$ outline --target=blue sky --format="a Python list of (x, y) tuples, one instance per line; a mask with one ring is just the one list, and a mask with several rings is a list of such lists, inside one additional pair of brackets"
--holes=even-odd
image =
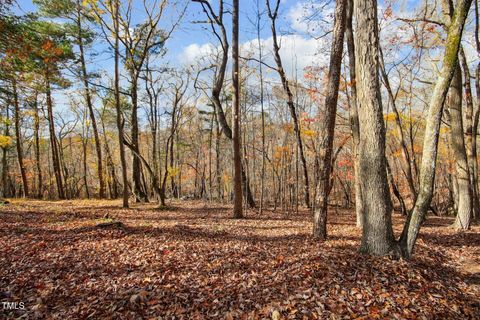
[[(167, 63), (171, 66), (179, 67), (193, 63), (202, 53), (200, 49), (206, 46), (217, 46), (218, 42), (211, 32), (210, 25), (195, 23), (197, 21), (204, 21), (206, 17), (200, 4), (184, 0), (188, 4), (186, 13), (181, 24), (166, 44), (167, 52), (166, 56), (156, 63), (165, 64)], [(295, 17), (300, 13), (292, 14), (300, 9), (299, 2), (292, 0), (282, 0), (277, 23), (278, 34), (287, 35), (282, 43), (282, 57), (288, 74), (299, 71), (301, 76), (302, 69), (314, 59), (314, 54), (317, 46), (315, 42), (310, 36), (302, 36), (302, 27), (298, 28), (298, 22)], [(93, 47), (88, 49), (87, 53), (95, 52), (100, 54), (89, 58), (88, 71), (103, 71), (106, 77), (102, 77), (101, 81), (107, 84), (113, 73), (113, 59), (105, 41), (99, 36)], [(265, 0), (241, 0), (240, 5), (240, 42), (245, 43), (256, 38), (256, 29), (249, 19), (256, 19), (257, 1), (263, 11), (265, 7)], [(58, 112), (68, 112), (69, 99), (67, 95), (76, 89), (75, 84), (72, 88), (65, 90), (54, 90), (54, 97)], [(17, 14), (37, 11), (36, 7), (31, 0), (17, 0), (18, 7), (13, 10)], [(133, 20), (136, 24), (142, 20), (143, 7), (142, 1), (133, 0)], [(265, 14), (263, 21), (263, 28), (260, 36), (266, 41), (271, 37), (271, 32), (269, 22)], [(161, 25), (168, 30), (177, 15), (166, 14)], [(300, 58), (300, 67), (294, 70), (293, 58), (298, 50), (303, 55), (309, 55), (308, 59)], [(230, 38), (231, 27), (231, 14), (226, 14), (224, 20)], [(271, 43), (265, 43), (266, 51), (271, 51)], [(227, 0), (224, 8), (229, 10), (231, 1)], [(70, 78), (74, 83), (76, 79)], [(212, 0), (212, 4), (217, 2)]]
[[(199, 3), (195, 3), (188, 1), (187, 11), (182, 23), (173, 35), (167, 45), (168, 52), (166, 57), (171, 63), (175, 64), (181, 62), (181, 58), (184, 51), (188, 46), (194, 43), (198, 44), (213, 43), (217, 40), (213, 38), (209, 29), (205, 30), (208, 25), (195, 23), (197, 21), (205, 20), (205, 16)], [(256, 11), (257, 0), (246, 0), (240, 1), (240, 41), (243, 42), (256, 38), (254, 27), (248, 17), (254, 19)], [(280, 14), (278, 20), (278, 28), (284, 33), (291, 32), (292, 18), (288, 16), (294, 9), (298, 2), (294, 0), (283, 0), (281, 4)], [(18, 14), (25, 12), (35, 12), (36, 8), (31, 0), (18, 0), (18, 7), (14, 11)], [(141, 19), (142, 1), (134, 0), (133, 10), (135, 19), (135, 12), (138, 12), (137, 19)], [(268, 38), (270, 35), (270, 30), (265, 17), (263, 23), (262, 38)], [(227, 31), (229, 33), (231, 17), (228, 13), (225, 17)], [(165, 26), (170, 26), (172, 17), (167, 15), (164, 20)], [(265, 0), (258, 0), (262, 11), (265, 5)], [(230, 1), (227, 1), (226, 8), (229, 9)]]
[[(315, 20), (325, 20), (312, 31), (312, 26), (305, 22), (304, 15), (312, 6), (312, 0), (282, 0), (277, 25), (278, 33), (281, 37), (281, 54), (287, 76), (302, 78), (304, 68), (308, 66), (327, 66), (329, 57), (330, 41), (328, 37), (316, 40), (311, 33), (318, 35), (332, 28), (333, 0), (328, 6), (319, 10), (320, 14)], [(180, 67), (185, 64), (194, 64), (197, 60), (206, 55), (219, 44), (217, 40), (212, 34), (209, 25), (194, 22), (206, 19), (200, 4), (187, 0), (180, 0), (188, 3), (187, 11), (182, 23), (166, 44), (167, 55), (156, 63), (163, 65), (167, 63), (171, 66)], [(248, 54), (249, 48), (255, 55), (256, 45), (256, 36), (254, 27), (249, 19), (255, 19), (257, 1), (263, 10), (265, 6), (265, 0), (240, 0), (240, 40), (242, 44), (242, 55)], [(93, 48), (88, 51), (101, 53), (89, 63), (89, 71), (103, 70), (106, 76), (101, 80), (106, 81), (112, 76), (113, 66), (113, 60), (105, 42), (100, 36)], [(397, 20), (393, 19), (382, 27), (381, 40), (383, 46), (387, 47), (389, 38), (397, 36), (404, 40), (411, 38), (411, 28), (400, 29)], [(272, 45), (270, 28), (268, 19), (264, 16), (261, 36), (267, 63), (274, 64), (271, 54)], [(416, 1), (405, 0), (396, 2), (394, 8), (395, 15), (402, 17), (407, 17), (412, 14), (414, 7), (422, 5)], [(393, 47), (391, 55), (384, 49), (387, 64), (399, 61), (402, 55), (409, 51), (406, 45), (400, 44), (401, 49)], [(141, 0), (133, 0), (133, 23), (142, 21), (143, 6)], [(17, 0), (21, 11), (17, 8), (15, 13), (36, 11), (34, 6), (30, 0)], [(475, 50), (470, 45), (465, 44), (465, 48), (470, 61), (476, 61), (478, 57)], [(169, 29), (176, 15), (166, 14), (162, 22), (162, 27)], [(432, 69), (431, 64), (438, 55), (438, 51), (432, 50), (432, 60), (426, 59), (426, 69)], [(227, 30), (230, 36), (231, 18), (230, 14), (225, 14), (225, 21)], [(385, 7), (384, 1), (379, 1), (379, 20)], [(472, 33), (467, 29), (463, 39), (470, 39), (466, 43), (471, 43)], [(278, 76), (274, 73), (267, 76), (273, 81), (278, 81)], [(231, 1), (227, 0), (225, 9), (229, 10)], [(66, 103), (65, 99), (60, 98), (56, 101)], [(391, 83), (395, 84), (395, 79), (392, 75)], [(212, 4), (216, 4), (216, 0), (211, 0)], [(431, 76), (436, 73), (430, 72)]]

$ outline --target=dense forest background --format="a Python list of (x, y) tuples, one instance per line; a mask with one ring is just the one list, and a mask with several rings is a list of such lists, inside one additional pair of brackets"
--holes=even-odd
[[(356, 208), (358, 226), (364, 225), (364, 236), (378, 232), (385, 246), (366, 242), (361, 245), (368, 252), (383, 254), (392, 250), (391, 209), (408, 217), (400, 243), (409, 255), (427, 210), (435, 215), (456, 215), (456, 229), (468, 229), (472, 219), (479, 216), (477, 139), (480, 108), (478, 10), (477, 1), (409, 2), (368, 2), (363, 12), (350, 1), (307, 1), (293, 4), (276, 1), (251, 1), (236, 9), (238, 3), (195, 1), (171, 1), (35, 0), (31, 3), (3, 1), (1, 13), (1, 80), (0, 103), (1, 191), (3, 198), (26, 197), (48, 200), (93, 198), (108, 199), (123, 198), (123, 204), (154, 201), (167, 208), (169, 199), (203, 199), (210, 202), (234, 203), (234, 217), (243, 217), (247, 208), (279, 210), (287, 215), (305, 206), (314, 212), (314, 237), (326, 239), (327, 207)], [(175, 38), (189, 37), (192, 42), (179, 51)], [(209, 40), (198, 45), (189, 33)]]

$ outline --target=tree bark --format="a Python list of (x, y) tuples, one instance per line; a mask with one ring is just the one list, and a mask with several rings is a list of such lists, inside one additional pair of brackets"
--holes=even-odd
[(27, 176), (24, 162), (23, 153), (23, 149), (20, 124), (20, 108), (18, 98), (17, 83), (15, 77), (17, 76), (14, 74), (12, 79), (12, 83), (14, 106), (15, 114), (14, 118), (15, 124), (16, 148), (17, 152), (17, 157), (22, 180), (23, 194), (24, 198), (29, 196), (29, 192)]
[(140, 153), (139, 148), (139, 136), (138, 113), (138, 79), (137, 72), (131, 72), (131, 81), (132, 81), (130, 90), (132, 106), (131, 117), (131, 144), (133, 153), (132, 166), (132, 170), (133, 192), (135, 194), (137, 201), (148, 202), (148, 197), (145, 190), (142, 187), (142, 180), (141, 161), (138, 155)]
[(122, 119), (122, 114), (120, 96), (119, 84), (120, 80), (119, 67), (119, 0), (115, 0), (114, 7), (113, 17), (114, 21), (114, 35), (115, 41), (114, 45), (115, 59), (115, 71), (114, 90), (115, 100), (116, 116), (116, 120), (118, 131), (119, 148), (122, 171), (123, 189), (123, 207), (127, 209), (129, 205), (128, 200), (129, 196), (128, 185), (127, 166), (126, 162), (124, 140), (124, 125)]
[(43, 192), (43, 181), (41, 164), (40, 153), (40, 133), (39, 135), (40, 127), (40, 122), (38, 106), (38, 92), (35, 92), (34, 111), (35, 112), (34, 117), (34, 143), (35, 155), (37, 179), (37, 198), (42, 198)]
[(466, 105), (465, 108), (465, 145), (467, 154), (469, 175), (470, 179), (470, 186), (472, 194), (472, 217), (476, 217), (478, 214), (480, 209), (480, 205), (478, 197), (477, 178), (475, 172), (476, 155), (473, 148), (473, 140), (476, 139), (476, 131), (474, 134), (474, 108), (470, 76), (470, 72), (463, 48), (460, 48), (460, 60), (464, 77), (464, 88)]
[(423, 153), (420, 170), (420, 178), (419, 191), (415, 205), (407, 218), (400, 241), (401, 254), (406, 257), (410, 257), (412, 253), (422, 223), (429, 207), (433, 194), (435, 175), (436, 161), (438, 150), (438, 142), (443, 108), (450, 85), (452, 79), (458, 62), (458, 54), (465, 22), (472, 0), (458, 0), (452, 20), (448, 28), (445, 51), (442, 64), (442, 70), (437, 81), (430, 101), (430, 105), (426, 119), (426, 127), (424, 136)]
[(378, 33), (377, 4), (376, 0), (355, 1), (355, 16), (357, 24), (357, 29), (355, 33), (355, 44), (357, 99), (357, 104), (359, 115), (360, 130), (359, 151), (359, 175), (364, 206), (361, 251), (367, 253), (375, 255), (383, 255), (389, 253), (394, 245), (394, 240), (391, 219), (392, 207), (386, 169), (385, 142), (385, 131), (378, 73), (379, 62), (378, 57)]
[(345, 35), (348, 49), (349, 73), (351, 90), (349, 102), (350, 110), (350, 115), (349, 115), (353, 141), (354, 153), (354, 166), (355, 182), (354, 180), (355, 196), (356, 226), (362, 228), (363, 220), (363, 203), (361, 195), (361, 185), (359, 177), (359, 138), (360, 140), (359, 127), (357, 101), (356, 79), (355, 64), (355, 50), (352, 21), (353, 19), (354, 1), (352, 0), (347, 0), (346, 25)]
[(447, 97), (447, 105), (449, 109), (450, 118), (452, 151), (456, 174), (457, 186), (457, 215), (454, 225), (456, 229), (469, 229), (472, 213), (472, 192), (470, 184), (470, 178), (469, 169), (465, 145), (463, 128), (462, 105), (462, 79), (460, 65), (457, 63), (454, 74)]
[(88, 156), (87, 158), (88, 148), (88, 141), (87, 134), (86, 132), (84, 137), (82, 137), (83, 161), (83, 176), (85, 192), (88, 200), (89, 198), (90, 200), (90, 193), (88, 185), (88, 167), (87, 162)]
[[(475, 74), (475, 89), (477, 98), (476, 109), (473, 119), (472, 130), (472, 139), (471, 152), (474, 158), (473, 171), (473, 175), (474, 179), (473, 184), (476, 191), (477, 196), (474, 200), (474, 206), (476, 210), (475, 214), (474, 219), (480, 218), (480, 191), (478, 185), (478, 170), (477, 139), (480, 116), (480, 63), (478, 63)], [(480, 54), (479, 19), (478, 1), (477, 0), (473, 3), (475, 3), (475, 41), (477, 54)]]
[(332, 158), (338, 96), (338, 92), (340, 79), (346, 20), (346, 4), (347, 0), (337, 0), (336, 3), (333, 36), (327, 87), (325, 102), (324, 122), (325, 126), (324, 132), (320, 135), (319, 148), (320, 157), (319, 170), (317, 181), (317, 191), (315, 209), (314, 213), (313, 236), (321, 241), (327, 239), (327, 216), (329, 192), (331, 190), (330, 179), (332, 168)]
[[(478, 188), (478, 166), (477, 143), (477, 139), (478, 131), (480, 116), (480, 99), (477, 97), (477, 105), (475, 113), (473, 120), (472, 131), (472, 141), (471, 152), (474, 158), (473, 169), (474, 184), (477, 191), (477, 197), (475, 200), (474, 205), (477, 211), (473, 213), (477, 214), (473, 217), (476, 219), (480, 218), (480, 191)], [(476, 96), (480, 98), (480, 63), (477, 64), (475, 85), (476, 89)]]
[(59, 157), (58, 147), (57, 145), (55, 131), (53, 113), (53, 104), (51, 96), (51, 91), (50, 76), (48, 66), (45, 71), (46, 98), (49, 127), (50, 140), (52, 156), (52, 161), (57, 187), (58, 197), (61, 199), (65, 199), (65, 193), (62, 178), (60, 162)]
[(265, 138), (265, 123), (264, 100), (264, 89), (263, 66), (262, 62), (263, 60), (263, 53), (261, 39), (261, 18), (262, 14), (260, 10), (259, 0), (257, 0), (257, 16), (256, 25), (257, 41), (259, 52), (258, 56), (260, 61), (258, 65), (260, 85), (261, 126), (262, 142), (262, 159), (261, 163), (260, 202), (260, 206), (259, 211), (261, 215), (263, 213), (264, 205), (265, 179), (266, 161)]
[(239, 71), (239, 11), (239, 0), (233, 0), (232, 27), (232, 81), (234, 90), (233, 99), (233, 138), (234, 182), (234, 208), (233, 217), (237, 219), (239, 218), (243, 218), (242, 202), (243, 198), (242, 193), (242, 176), (241, 153), (241, 143), (240, 120), (240, 94)]

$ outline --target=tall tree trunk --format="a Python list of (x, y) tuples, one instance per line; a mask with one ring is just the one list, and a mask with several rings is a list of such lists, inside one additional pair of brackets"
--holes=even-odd
[(88, 109), (94, 135), (95, 142), (95, 146), (97, 158), (97, 174), (99, 182), (99, 198), (105, 198), (105, 185), (103, 169), (102, 152), (101, 147), (101, 143), (98, 131), (97, 124), (92, 102), (91, 94), (88, 81), (88, 76), (86, 66), (82, 33), (83, 33), (81, 17), (82, 17), (81, 8), (82, 6), (80, 0), (77, 0), (77, 27), (78, 33), (77, 38), (79, 49), (79, 55), (81, 67), (81, 77), (83, 82), (85, 98)]
[[(192, 0), (192, 1), (201, 3), (204, 11), (209, 17), (214, 19), (209, 19), (212, 26), (217, 25), (220, 32), (218, 33), (222, 49), (222, 53), (219, 66), (215, 75), (214, 83), (211, 92), (211, 99), (214, 106), (217, 117), (217, 120), (221, 127), (223, 132), (228, 139), (232, 141), (233, 137), (232, 134), (232, 130), (227, 120), (221, 103), (220, 96), (223, 87), (228, 58), (229, 45), (226, 30), (223, 22), (224, 8), (223, 10), (224, 0), (219, 0), (219, 6), (218, 15), (211, 10), (211, 6), (204, 4), (209, 2), (206, 0)], [(248, 203), (249, 207), (255, 207), (255, 201), (251, 191), (245, 170), (242, 164), (241, 168), (242, 186), (245, 191), (247, 203)]]
[(137, 201), (147, 202), (148, 198), (146, 192), (142, 187), (142, 179), (141, 162), (139, 156), (139, 136), (138, 113), (138, 78), (136, 72), (131, 72), (131, 100), (132, 104), (131, 121), (131, 144), (133, 153), (132, 162), (132, 171), (133, 191), (136, 197)]
[(160, 177), (159, 151), (158, 136), (158, 95), (153, 86), (148, 84), (152, 82), (152, 73), (149, 66), (149, 60), (147, 57), (146, 63), (146, 67), (145, 88), (149, 99), (150, 115), (150, 125), (152, 140), (152, 155), (153, 169), (158, 177)]
[(433, 194), (439, 134), (444, 103), (458, 62), (458, 54), (465, 22), (472, 0), (458, 0), (452, 20), (448, 28), (445, 51), (442, 63), (442, 70), (436, 84), (430, 101), (430, 105), (426, 119), (426, 127), (424, 136), (423, 153), (420, 170), (420, 179), (419, 191), (415, 205), (407, 218), (400, 241), (400, 244), (403, 256), (407, 257), (411, 256), (420, 228), (422, 222), (429, 208)]
[(355, 16), (357, 24), (357, 29), (355, 33), (356, 82), (357, 88), (357, 103), (359, 115), (360, 130), (359, 151), (359, 175), (364, 206), (364, 216), (361, 248), (362, 252), (377, 255), (383, 255), (389, 253), (394, 245), (394, 240), (391, 219), (392, 207), (386, 169), (385, 142), (385, 131), (378, 73), (379, 62), (378, 57), (378, 33), (377, 4), (376, 0), (355, 1)]
[(20, 110), (18, 98), (17, 83), (15, 79), (16, 75), (14, 75), (12, 81), (13, 96), (15, 113), (14, 119), (15, 123), (16, 148), (17, 152), (17, 156), (22, 180), (23, 194), (24, 197), (28, 197), (29, 193), (27, 177), (23, 156), (23, 149), (21, 133), (20, 122)]
[(114, 34), (115, 42), (114, 46), (115, 58), (115, 68), (114, 93), (115, 97), (116, 119), (117, 126), (118, 130), (119, 146), (120, 157), (122, 170), (123, 190), (123, 207), (127, 209), (129, 205), (128, 200), (129, 196), (128, 185), (127, 166), (126, 162), (124, 140), (124, 124), (122, 120), (122, 115), (119, 84), (120, 80), (119, 67), (119, 0), (115, 0), (114, 7)]
[(348, 51), (349, 71), (351, 91), (349, 102), (350, 106), (350, 121), (353, 141), (354, 153), (354, 165), (355, 181), (354, 180), (355, 193), (356, 226), (361, 228), (363, 225), (363, 205), (361, 189), (361, 185), (359, 177), (359, 142), (360, 138), (357, 102), (356, 77), (355, 66), (355, 49), (352, 23), (354, 6), (354, 0), (347, 0), (346, 28), (345, 33)]
[(51, 94), (50, 74), (48, 68), (45, 71), (46, 98), (49, 127), (50, 140), (52, 156), (52, 161), (57, 187), (58, 197), (61, 199), (65, 199), (65, 193), (62, 178), (60, 162), (58, 148), (56, 140), (55, 130), (54, 126), (53, 109), (53, 104)]
[(38, 106), (38, 93), (39, 92), (35, 91), (34, 112), (34, 143), (35, 155), (37, 179), (37, 198), (42, 198), (43, 194), (43, 181), (41, 164), (40, 151), (40, 133), (39, 135), (40, 127), (40, 120)]
[(447, 98), (447, 103), (449, 110), (450, 118), (452, 151), (456, 174), (457, 182), (457, 214), (454, 226), (458, 229), (469, 229), (472, 213), (472, 191), (470, 185), (470, 176), (464, 139), (462, 109), (462, 79), (460, 66), (458, 62), (456, 67)]
[[(264, 100), (264, 88), (263, 71), (263, 67), (261, 63), (259, 65), (260, 87), (260, 94), (261, 114), (261, 118), (262, 146), (262, 150), (261, 173), (260, 208), (260, 214), (262, 213), (264, 205), (265, 180), (266, 162), (265, 137), (265, 123)], [(257, 36), (259, 48), (259, 58), (260, 62), (263, 58), (262, 55), (262, 51), (260, 37), (260, 17), (258, 23)]]
[(472, 193), (472, 217), (476, 217), (478, 215), (480, 208), (480, 203), (478, 197), (477, 178), (475, 174), (475, 168), (476, 156), (473, 149), (473, 140), (477, 138), (474, 134), (474, 108), (470, 76), (470, 71), (463, 48), (460, 48), (460, 60), (464, 77), (464, 86), (466, 106), (465, 107), (465, 145), (467, 154), (469, 175), (470, 179), (470, 186)]
[(320, 135), (319, 148), (320, 158), (318, 179), (317, 184), (316, 201), (314, 215), (313, 236), (321, 240), (325, 240), (327, 236), (327, 216), (329, 192), (331, 190), (330, 179), (332, 168), (332, 158), (337, 106), (339, 85), (343, 51), (346, 14), (346, 4), (347, 0), (337, 0), (336, 3), (332, 46), (325, 103), (324, 122), (325, 123), (324, 132)]
[(477, 191), (477, 198), (473, 200), (475, 200), (474, 205), (476, 209), (475, 216), (474, 218), (476, 219), (480, 218), (480, 191), (478, 185), (478, 176), (479, 172), (478, 167), (477, 141), (478, 130), (480, 117), (480, 98), (479, 100), (480, 94), (480, 63), (477, 64), (475, 84), (476, 90), (477, 101), (477, 105), (475, 113), (473, 120), (472, 131), (472, 141), (471, 152), (473, 156), (473, 176), (474, 178), (473, 183)]
[[(287, 103), (293, 123), (299, 150), (299, 154), (303, 167), (304, 185), (305, 203), (307, 207), (310, 207), (310, 194), (308, 170), (307, 164), (305, 156), (299, 123), (291, 89), (283, 67), (280, 55), (280, 48), (278, 43), (276, 25), (276, 20), (278, 16), (278, 12), (280, 3), (280, 0), (276, 0), (275, 7), (274, 5), (273, 12), (269, 0), (266, 0), (267, 11), (271, 22), (271, 28), (273, 43), (273, 49), (274, 57), (277, 67), (277, 71), (281, 79), (282, 85), (287, 97)], [(343, 38), (343, 31), (341, 37)], [(342, 47), (343, 49), (343, 42)]]
[(242, 181), (241, 148), (240, 116), (240, 94), (239, 71), (239, 11), (239, 0), (233, 0), (232, 27), (232, 81), (234, 90), (233, 99), (233, 131), (234, 177), (234, 208), (233, 217), (238, 219), (243, 217), (242, 204), (243, 197), (242, 196)]
[[(476, 191), (476, 199), (474, 199), (474, 206), (476, 210), (474, 218), (476, 219), (480, 218), (480, 192), (478, 184), (478, 168), (477, 141), (478, 129), (480, 117), (480, 63), (477, 64), (475, 79), (475, 88), (477, 99), (476, 110), (473, 118), (472, 131), (472, 139), (471, 152), (474, 158), (473, 165), (473, 174), (474, 179), (472, 183)], [(477, 54), (480, 54), (480, 47), (479, 26), (480, 28), (479, 19), (478, 0), (473, 3), (475, 3), (475, 41)]]

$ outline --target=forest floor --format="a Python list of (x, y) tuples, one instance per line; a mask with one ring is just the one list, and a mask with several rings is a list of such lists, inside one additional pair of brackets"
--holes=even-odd
[[(449, 226), (451, 218), (430, 217), (422, 229), (413, 259), (409, 261), (396, 261), (386, 257), (369, 257), (359, 253), (360, 232), (355, 226), (354, 211), (330, 209), (329, 240), (323, 243), (316, 242), (310, 236), (312, 225), (308, 212), (287, 216), (269, 211), (261, 215), (252, 211), (245, 220), (232, 220), (230, 207), (193, 201), (172, 203), (173, 209), (157, 210), (153, 204), (135, 205), (130, 209), (119, 209), (120, 201), (68, 201), (48, 202), (29, 200), (14, 200), (0, 208), (0, 318), (97, 319), (205, 319), (209, 318), (232, 319), (371, 319), (378, 318), (423, 319), (480, 319), (480, 226), (474, 226), (471, 231), (456, 234)], [(395, 214), (395, 232), (400, 233), (402, 218)], [(10, 310), (4, 302), (16, 302), (17, 310)]]

